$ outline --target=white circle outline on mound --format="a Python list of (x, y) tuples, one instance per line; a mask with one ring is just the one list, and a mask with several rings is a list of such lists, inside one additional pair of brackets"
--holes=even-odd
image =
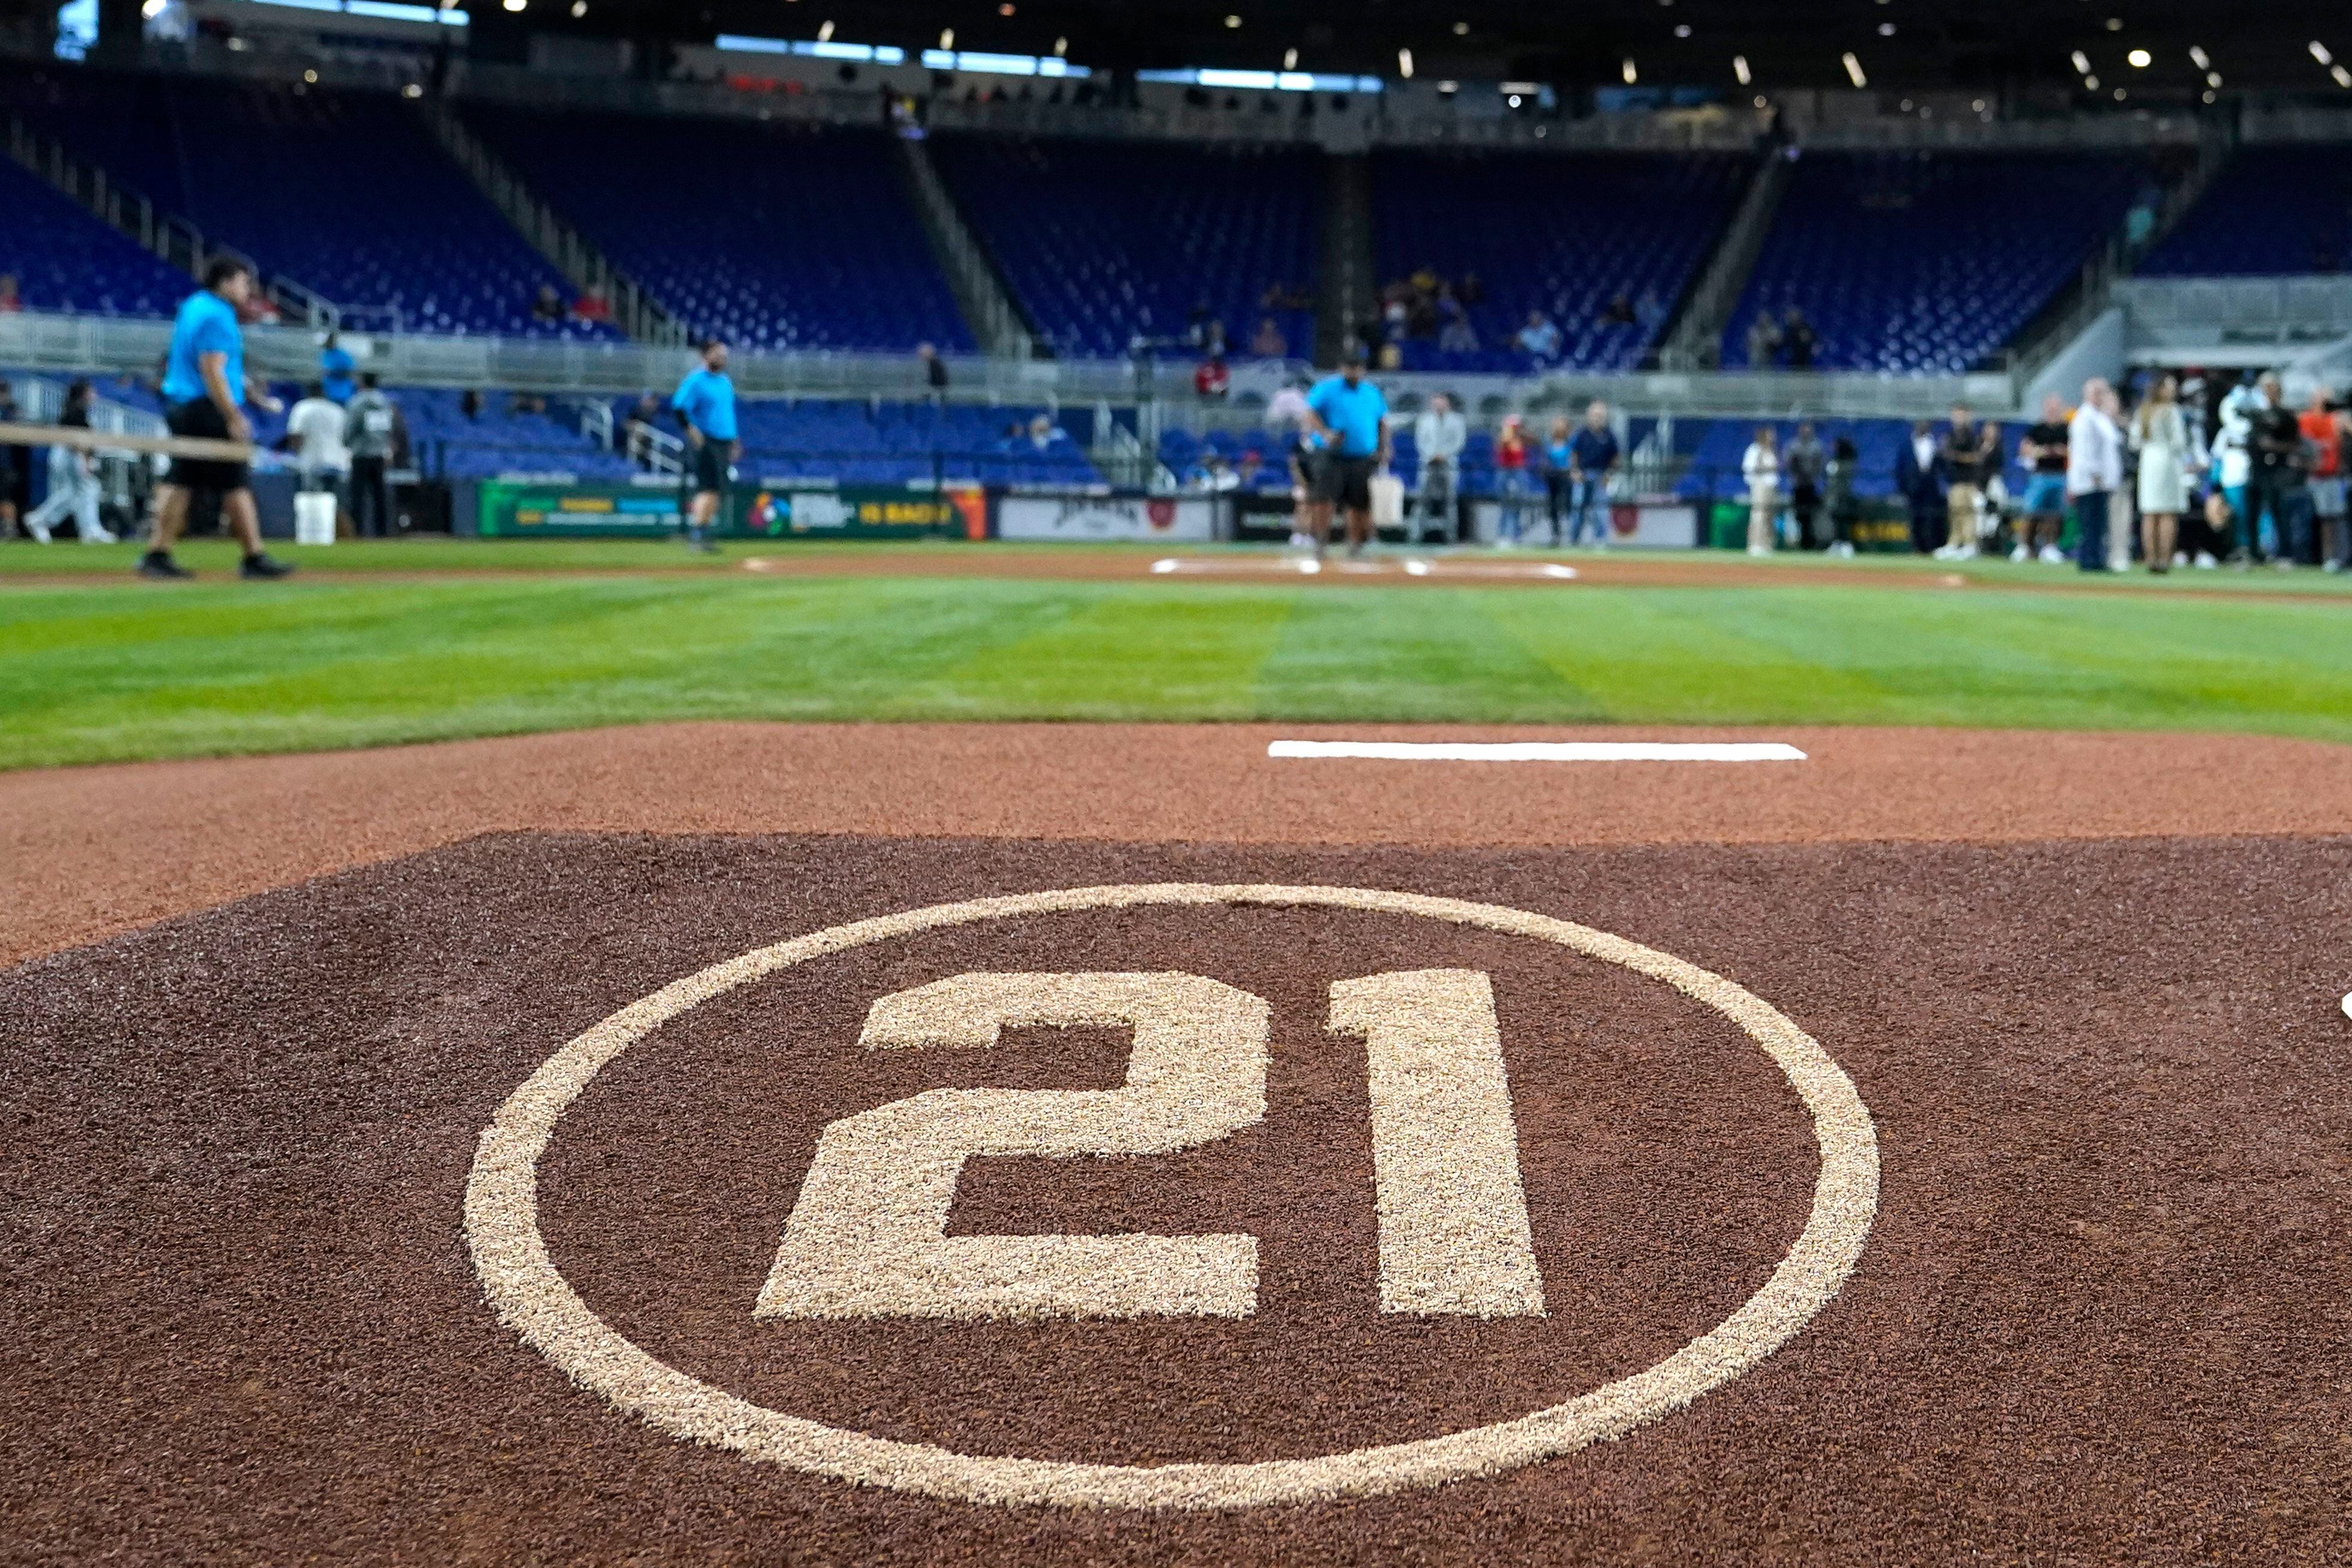
[[(1493, 905), (1402, 892), (1334, 887), (1171, 883), (1071, 889), (950, 902), (840, 925), (747, 952), (677, 981), (612, 1016), (567, 1044), (512, 1093), (481, 1136), (467, 1190), (464, 1227), (478, 1275), (499, 1318), (579, 1384), (669, 1434), (792, 1468), (933, 1496), (998, 1504), (1213, 1509), (1325, 1500), (1491, 1475), (1618, 1437), (1745, 1373), (1792, 1337), (1835, 1296), (1858, 1259), (1874, 1216), (1879, 1169), (1874, 1123), (1852, 1082), (1825, 1050), (1782, 1014), (1737, 984), (1674, 956), (1566, 921)], [(603, 1067), (666, 1022), (721, 993), (803, 962), (882, 940), (999, 918), (1147, 905), (1308, 906), (1415, 916), (1544, 940), (1660, 981), (1727, 1016), (1770, 1056), (1810, 1111), (1822, 1161), (1811, 1212), (1801, 1233), (1764, 1286), (1721, 1323), (1655, 1365), (1568, 1401), (1514, 1419), (1432, 1437), (1307, 1458), (1139, 1467), (974, 1455), (850, 1431), (760, 1406), (669, 1367), (600, 1320), (556, 1269), (537, 1226), (537, 1167), (560, 1118)]]

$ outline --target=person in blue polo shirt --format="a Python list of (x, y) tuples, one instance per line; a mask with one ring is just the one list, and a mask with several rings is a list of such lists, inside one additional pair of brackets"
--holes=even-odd
[[(1318, 383), (1307, 395), (1307, 416), (1314, 430), (1324, 437), (1326, 451), (1318, 470), (1316, 500), (1346, 511), (1349, 557), (1360, 557), (1371, 536), (1370, 480), (1390, 459), (1390, 441), (1385, 398), (1378, 387), (1364, 379), (1365, 357), (1360, 348), (1349, 348), (1343, 356), (1340, 372)], [(1319, 555), (1322, 540), (1314, 542)]]
[(740, 453), (734, 387), (725, 373), (730, 351), (724, 340), (714, 337), (702, 346), (702, 366), (685, 377), (672, 398), (672, 406), (684, 425), (688, 447), (688, 543), (695, 549), (710, 553), (719, 548), (712, 537), (731, 466)]
[[(177, 313), (161, 388), (169, 431), (175, 437), (250, 445), (254, 432), (242, 406), (247, 397), (268, 413), (281, 407), (259, 384), (247, 380), (237, 307), (250, 297), (255, 278), (246, 262), (216, 257), (205, 268), (202, 289), (184, 301)], [(194, 574), (173, 561), (171, 549), (184, 525), (192, 491), (202, 489), (217, 494), (223, 520), (245, 550), (240, 576), (274, 579), (292, 570), (264, 554), (247, 462), (241, 458), (173, 456), (165, 480), (156, 489), (153, 537), (137, 569), (142, 576), (180, 580)]]

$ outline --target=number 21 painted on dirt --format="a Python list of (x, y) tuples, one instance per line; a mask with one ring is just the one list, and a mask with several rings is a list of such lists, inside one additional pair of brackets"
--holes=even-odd
[[(883, 997), (870, 1007), (860, 1039), (867, 1048), (994, 1046), (1004, 1027), (1087, 1025), (1131, 1027), (1134, 1038), (1125, 1086), (1110, 1090), (934, 1089), (840, 1120), (825, 1128), (754, 1311), (758, 1318), (1248, 1316), (1256, 1310), (1256, 1237), (1248, 1235), (945, 1236), (962, 1163), (972, 1156), (1146, 1155), (1198, 1147), (1264, 1121), (1270, 1007), (1263, 999), (1216, 981), (1179, 973), (967, 973)], [(1332, 985), (1328, 1029), (1366, 1038), (1382, 1311), (1493, 1317), (1543, 1315), (1491, 984), (1479, 971), (1426, 970), (1370, 975)]]

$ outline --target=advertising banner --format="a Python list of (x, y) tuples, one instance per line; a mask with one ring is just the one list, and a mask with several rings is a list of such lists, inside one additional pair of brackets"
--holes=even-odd
[[(892, 487), (803, 488), (737, 487), (725, 497), (718, 531), (722, 538), (892, 538), (948, 537), (983, 539), (989, 535), (986, 494), (976, 486), (937, 492)], [(478, 489), (478, 530), (484, 536), (660, 538), (684, 528), (680, 494), (676, 488), (572, 484), (560, 481), (485, 481)]]
[(1004, 539), (1051, 540), (1207, 542), (1214, 538), (1214, 501), (1211, 497), (1010, 496), (999, 500), (998, 532)]
[(659, 538), (683, 528), (679, 496), (675, 488), (580, 485), (559, 481), (490, 481), (478, 486), (478, 531), (484, 536)]

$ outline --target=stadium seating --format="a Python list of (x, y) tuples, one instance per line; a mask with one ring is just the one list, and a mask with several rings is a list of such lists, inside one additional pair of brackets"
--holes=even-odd
[(698, 332), (718, 332), (756, 350), (908, 350), (926, 340), (948, 353), (975, 347), (932, 255), (883, 132), (702, 119), (538, 110), (477, 104), (467, 110), (468, 121), (528, 182), (627, 273)]
[(192, 280), (13, 162), (0, 161), (0, 272), (16, 276), (22, 307), (34, 310), (67, 310), (121, 316), (168, 315), (194, 287)]
[[(826, 478), (847, 483), (893, 484), (942, 477), (1010, 485), (1091, 485), (1102, 482), (1084, 451), (1092, 419), (1077, 409), (1053, 416), (1039, 408), (800, 400), (746, 402), (740, 410), (746, 470), (761, 478)], [(1048, 417), (1047, 438), (1042, 446), (1032, 439), (1028, 427), (1041, 413)]]
[(1431, 342), (1409, 339), (1403, 347), (1407, 369), (1508, 372), (1530, 367), (1512, 342), (1531, 309), (1544, 309), (1561, 331), (1561, 363), (1577, 369), (1619, 372), (1635, 367), (1656, 334), (1640, 325), (1603, 326), (1598, 319), (1615, 295), (1635, 303), (1648, 291), (1662, 311), (1670, 310), (1714, 243), (1740, 195), (1749, 162), (1726, 154), (1582, 154), (1392, 151), (1372, 157), (1376, 265), (1381, 280), (1402, 278), (1426, 267), (1450, 281), (1475, 272), (1484, 286), (1484, 299), (1468, 310), (1480, 347), (1473, 353), (1443, 353)]
[(625, 480), (637, 471), (627, 458), (604, 450), (558, 409), (546, 414), (516, 412), (509, 393), (483, 392), (478, 415), (469, 418), (463, 409), (463, 393), (438, 389), (399, 389), (392, 392), (406, 422), (415, 459), (428, 471), (454, 479), (478, 479), (504, 474), (568, 473), (589, 481)]
[(2038, 152), (2030, 153), (1813, 153), (1801, 159), (1722, 344), (1724, 364), (1745, 365), (1745, 333), (1759, 310), (1799, 307), (1821, 338), (1815, 368), (1908, 374), (1955, 374), (1967, 371), (2006, 344), (2073, 279), (2096, 248), (2120, 231), (2127, 207), (2150, 175), (2146, 160), (2121, 156)]
[(2352, 148), (2337, 145), (2260, 145), (2241, 150), (2201, 198), (2140, 265), (2140, 273), (2167, 276), (2272, 275), (2339, 271), (2352, 266)]
[(410, 107), (394, 95), (114, 73), (65, 67), (0, 74), (0, 102), (165, 213), (186, 218), (211, 240), (251, 255), (267, 274), (287, 276), (354, 312), (354, 321), (424, 331), (614, 337), (611, 327), (535, 321), (530, 307), (543, 284), (570, 300), (569, 284), (531, 248), (437, 146)]
[(1122, 357), (1136, 336), (1171, 338), (1185, 332), (1197, 308), (1224, 323), (1230, 353), (1243, 357), (1262, 316), (1274, 313), (1294, 358), (1312, 355), (1312, 315), (1306, 310), (1265, 311), (1259, 301), (1270, 285), (1311, 290), (1318, 261), (1319, 158), (1292, 148), (1219, 148), (1062, 139), (1032, 142), (941, 134), (929, 143), (942, 177), (1032, 322), (1057, 354), (1067, 357)]

